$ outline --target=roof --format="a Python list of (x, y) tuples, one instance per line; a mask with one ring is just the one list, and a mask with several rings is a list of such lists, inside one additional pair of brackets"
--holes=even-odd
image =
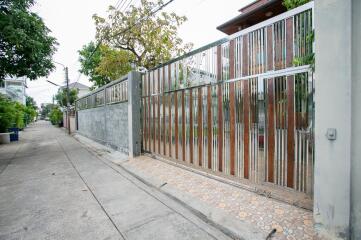
[(237, 32), (241, 30), (249, 27), (273, 17), (287, 11), (286, 7), (284, 7), (281, 0), (258, 0), (240, 9), (242, 13), (228, 21), (217, 27), (217, 29), (229, 35)]
[[(69, 84), (69, 88), (83, 89), (87, 89), (88, 91), (89, 87), (83, 84), (78, 82), (73, 82), (75, 83), (71, 83)], [(61, 87), (61, 89), (66, 88), (66, 85), (65, 85)]]

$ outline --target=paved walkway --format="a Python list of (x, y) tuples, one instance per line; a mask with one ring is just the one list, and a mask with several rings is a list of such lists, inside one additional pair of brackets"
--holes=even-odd
[(269, 239), (286, 240), (321, 239), (317, 234), (314, 228), (313, 215), (312, 211), (307, 210), (270, 198), (265, 197), (253, 192), (218, 181), (179, 167), (168, 161), (165, 162), (145, 156), (138, 157), (127, 161), (118, 160), (113, 151), (108, 149), (85, 138), (77, 137), (79, 140), (105, 158), (117, 163), (134, 174), (159, 186), (163, 186), (162, 190), (169, 193), (190, 205), (194, 202), (198, 202), (195, 206), (199, 209), (205, 206), (211, 209), (217, 209), (237, 219), (241, 225), (252, 226), (256, 231), (261, 232), (266, 236), (275, 228), (277, 232)]
[(313, 227), (313, 212), (293, 206), (246, 190), (223, 183), (189, 171), (149, 157), (142, 156), (138, 158), (132, 159), (124, 165), (129, 168), (139, 170), (141, 175), (148, 175), (161, 181), (166, 182), (168, 187), (172, 187), (189, 194), (195, 198), (206, 204), (225, 211), (237, 218), (242, 222), (248, 223), (267, 234), (273, 229), (278, 230), (272, 239), (288, 240), (315, 239), (319, 239)]
[(48, 122), (38, 122), (22, 132), (20, 142), (0, 146), (0, 240), (31, 239), (37, 240), (44, 239), (92, 239), (230, 239), (218, 229), (207, 224), (182, 205), (153, 188), (144, 184), (119, 167), (96, 157), (73, 138), (68, 136), (61, 130), (50, 126)]

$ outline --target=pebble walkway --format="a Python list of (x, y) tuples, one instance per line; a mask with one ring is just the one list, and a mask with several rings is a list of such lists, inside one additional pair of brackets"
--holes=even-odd
[(279, 201), (274, 199), (259, 195), (255, 193), (220, 182), (206, 177), (146, 156), (144, 156), (130, 160), (127, 164), (148, 175), (153, 178), (156, 178), (179, 190), (186, 192), (196, 198), (205, 203), (225, 211), (239, 219), (255, 226), (260, 230), (267, 234), (273, 229), (278, 229), (272, 239), (287, 240), (299, 240), (303, 239), (308, 240), (316, 240), (321, 239), (317, 236), (313, 226), (313, 219), (312, 212)]

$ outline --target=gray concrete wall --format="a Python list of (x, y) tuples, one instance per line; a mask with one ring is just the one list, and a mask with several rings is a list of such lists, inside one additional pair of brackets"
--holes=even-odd
[(108, 105), (106, 107), (106, 115), (105, 113), (106, 121), (106, 126), (105, 130), (106, 132), (106, 141), (108, 145), (119, 150), (123, 152), (129, 152), (128, 135), (129, 134), (128, 127), (128, 102), (123, 102), (123, 103)]
[[(360, 44), (361, 34), (361, 0), (317, 0), (315, 4), (316, 67), (315, 80), (315, 101), (316, 105), (315, 114), (315, 141), (316, 146), (315, 161), (314, 217), (317, 229), (331, 239), (361, 239), (361, 138), (361, 82), (361, 48)], [(334, 128), (337, 132), (337, 140), (329, 140), (326, 136), (327, 128)]]
[[(116, 149), (127, 153), (132, 157), (141, 154), (141, 108), (140, 96), (141, 92), (141, 74), (135, 71), (128, 73), (128, 75), (121, 78), (123, 80), (128, 79), (128, 101), (114, 104), (108, 104), (100, 107), (81, 110), (78, 111), (78, 132), (83, 135), (97, 141)], [(105, 85), (102, 89), (110, 87), (112, 83), (109, 85)]]
[(116, 104), (108, 105), (101, 107), (94, 108), (78, 111), (78, 132), (83, 135), (87, 137), (102, 143), (120, 151), (128, 153), (128, 116), (127, 112), (128, 108), (128, 102), (123, 102)]
[(352, 73), (352, 120), (351, 118), (352, 126), (351, 151), (351, 160), (352, 158), (351, 167), (351, 235), (352, 239), (361, 239), (361, 163), (361, 93), (361, 0), (353, 0), (352, 4)]
[[(319, 0), (315, 2), (315, 44), (316, 48), (315, 97), (315, 171), (314, 206), (314, 216), (318, 229), (326, 233), (342, 239), (347, 239), (349, 232), (350, 204), (350, 178), (351, 120), (351, 19), (350, 15), (351, 11), (351, 0)], [(335, 128), (337, 132), (337, 139), (332, 141), (328, 140), (325, 135), (328, 128)]]

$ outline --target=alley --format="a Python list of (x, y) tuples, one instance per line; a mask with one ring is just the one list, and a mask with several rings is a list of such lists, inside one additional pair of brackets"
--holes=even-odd
[(30, 126), (22, 133), (20, 143), (0, 146), (0, 240), (19, 239), (187, 239), (229, 239), (221, 231), (205, 223), (187, 209), (167, 197), (155, 189), (146, 185), (111, 163), (96, 157), (72, 137), (67, 136), (65, 132), (52, 126), (48, 122), (40, 121)]

